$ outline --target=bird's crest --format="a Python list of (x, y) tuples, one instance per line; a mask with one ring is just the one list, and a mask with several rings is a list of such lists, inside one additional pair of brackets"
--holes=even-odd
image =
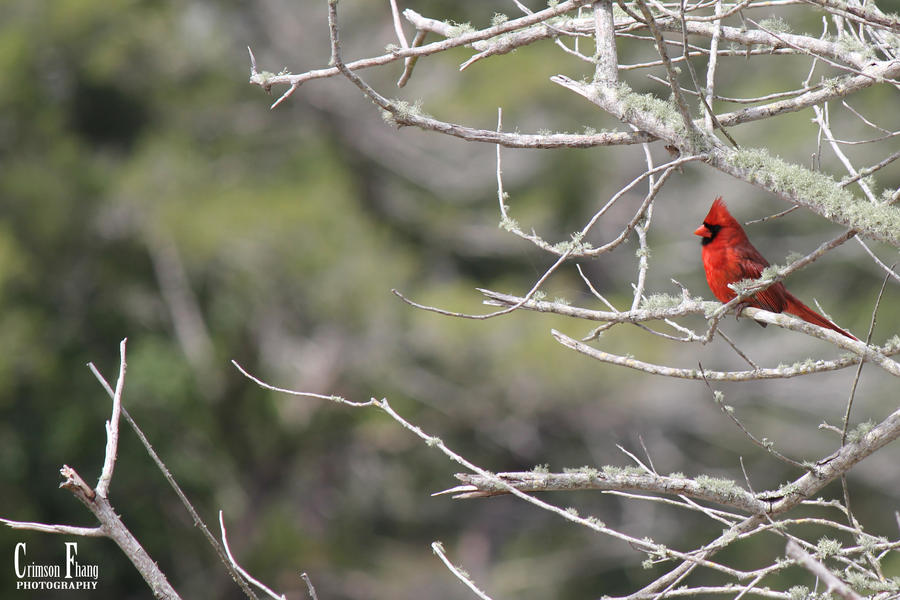
[(721, 196), (716, 198), (703, 222), (710, 225), (717, 225), (721, 226), (736, 225), (740, 228), (740, 226), (728, 210), (726, 205)]

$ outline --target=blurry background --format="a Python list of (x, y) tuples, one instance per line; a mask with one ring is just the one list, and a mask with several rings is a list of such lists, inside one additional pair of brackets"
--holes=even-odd
[[(59, 484), (58, 468), (66, 462), (93, 483), (102, 465), (109, 400), (85, 365), (91, 360), (114, 381), (121, 338), (129, 337), (125, 403), (211, 527), (223, 508), (233, 550), (246, 569), (290, 598), (306, 597), (299, 572), (307, 571), (322, 598), (470, 598), (429, 550), (434, 539), (495, 598), (589, 597), (627, 592), (655, 577), (632, 548), (573, 527), (510, 498), (458, 501), (429, 494), (454, 485), (454, 466), (380, 413), (265, 392), (242, 377), (229, 363), (232, 358), (274, 385), (362, 400), (387, 396), (398, 411), (479, 465), (494, 471), (629, 463), (617, 443), (643, 457), (641, 438), (660, 472), (706, 473), (742, 481), (740, 455), (757, 491), (798, 476), (753, 447), (718, 411), (703, 383), (669, 380), (597, 364), (554, 343), (550, 327), (581, 337), (591, 325), (526, 312), (484, 322), (451, 319), (409, 308), (389, 292), (395, 287), (417, 301), (454, 310), (483, 312), (476, 286), (523, 294), (553, 260), (497, 227), (495, 148), (388, 125), (352, 85), (341, 79), (310, 81), (273, 112), (263, 91), (247, 84), (250, 45), (262, 70), (298, 72), (327, 65), (326, 2), (22, 1), (0, 4), (0, 467), (0, 515), (13, 519), (93, 526), (91, 515)], [(444, 120), (493, 129), (501, 105), (505, 129), (526, 132), (612, 128), (617, 125), (581, 99), (548, 81), (556, 72), (579, 78), (591, 70), (546, 42), (457, 71), (469, 49), (421, 59), (407, 88), (396, 89), (401, 63), (361, 74), (387, 96), (423, 101), (424, 110)], [(568, 239), (607, 197), (644, 170), (640, 147), (546, 151), (503, 150), (505, 183), (513, 218), (551, 240)], [(124, 427), (111, 499), (127, 524), (185, 598), (242, 597), (128, 428)], [(677, 293), (672, 277), (709, 299), (693, 231), (719, 193), (742, 222), (785, 209), (781, 202), (703, 167), (689, 166), (669, 182), (655, 204), (649, 292)], [(838, 440), (817, 425), (840, 422), (853, 374), (852, 369), (811, 378), (717, 386), (753, 430), (796, 459), (816, 459), (837, 447)], [(851, 241), (791, 279), (789, 287), (807, 302), (817, 297), (840, 325), (864, 336), (882, 274)], [(595, 492), (549, 497), (633, 534), (688, 548), (722, 529), (692, 514)], [(900, 482), (892, 446), (852, 472), (853, 503), (869, 533), (895, 535)], [(726, 347), (686, 348), (621, 326), (601, 339), (601, 347), (654, 362), (723, 369), (742, 366)], [(720, 70), (723, 95), (748, 96), (796, 87), (808, 69), (807, 58), (730, 59)], [(816, 150), (811, 110), (733, 129), (736, 140), (805, 165)], [(729, 319), (724, 326), (757, 361), (771, 367), (810, 356), (832, 358), (836, 349), (794, 333)], [(802, 210), (750, 229), (751, 238), (773, 263), (794, 251), (807, 253), (841, 229)], [(341, 2), (345, 59), (376, 55), (395, 40), (387, 2)], [(59, 597), (146, 598), (150, 592), (127, 560), (109, 540), (80, 539), (79, 559), (100, 566), (100, 594), (60, 593)], [(634, 241), (615, 254), (581, 264), (597, 288), (620, 307), (628, 306), (636, 261)], [(0, 596), (13, 591), (12, 547), (26, 540), (31, 561), (60, 562), (63, 537), (0, 530)], [(879, 420), (896, 407), (896, 383), (866, 366), (854, 409), (854, 421)], [(512, 3), (402, 2), (427, 16), (486, 26), (496, 11), (516, 15)], [(854, 97), (854, 107), (889, 129), (899, 127), (895, 99), (883, 85)], [(597, 308), (571, 264), (549, 283), (547, 294)], [(593, 229), (595, 245), (614, 237), (641, 198), (635, 193)], [(896, 333), (898, 288), (889, 283), (874, 340)], [(740, 547), (745, 566), (784, 545), (774, 538)], [(820, 30), (819, 17), (807, 9), (782, 12), (796, 30)], [(888, 154), (881, 145), (848, 147), (858, 165), (873, 164)], [(835, 123), (836, 134), (848, 138), (876, 137), (856, 118)], [(619, 46), (623, 64), (649, 60), (648, 48), (627, 40)], [(638, 70), (628, 80), (637, 90), (668, 94)], [(880, 173), (883, 186), (900, 185), (897, 163)], [(822, 167), (843, 174), (826, 151)], [(897, 253), (873, 244), (888, 264)]]

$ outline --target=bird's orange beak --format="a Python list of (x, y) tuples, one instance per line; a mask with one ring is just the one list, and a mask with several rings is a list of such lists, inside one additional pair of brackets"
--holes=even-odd
[(706, 238), (707, 237), (711, 237), (711, 233), (705, 225), (702, 225), (696, 229), (693, 233), (698, 236)]

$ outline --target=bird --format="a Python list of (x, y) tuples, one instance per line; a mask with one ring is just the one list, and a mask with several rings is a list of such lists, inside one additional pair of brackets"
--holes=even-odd
[[(702, 259), (708, 285), (715, 296), (721, 303), (727, 303), (738, 294), (727, 285), (747, 279), (758, 279), (770, 264), (752, 244), (740, 224), (729, 212), (721, 196), (715, 199), (701, 226), (695, 230), (694, 234), (701, 237)], [(859, 342), (857, 338), (807, 306), (785, 288), (784, 283), (778, 282), (748, 298), (738, 306), (738, 313), (748, 306), (779, 313), (786, 312), (818, 326), (832, 330)]]

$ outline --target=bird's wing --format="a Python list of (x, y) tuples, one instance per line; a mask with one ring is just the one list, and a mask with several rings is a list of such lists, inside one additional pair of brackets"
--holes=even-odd
[[(751, 305), (773, 312), (782, 312), (787, 304), (787, 292), (783, 284), (779, 282), (756, 294), (751, 299)], [(738, 262), (744, 279), (756, 279), (760, 278), (765, 267), (769, 266), (768, 262), (753, 246), (741, 248)]]

